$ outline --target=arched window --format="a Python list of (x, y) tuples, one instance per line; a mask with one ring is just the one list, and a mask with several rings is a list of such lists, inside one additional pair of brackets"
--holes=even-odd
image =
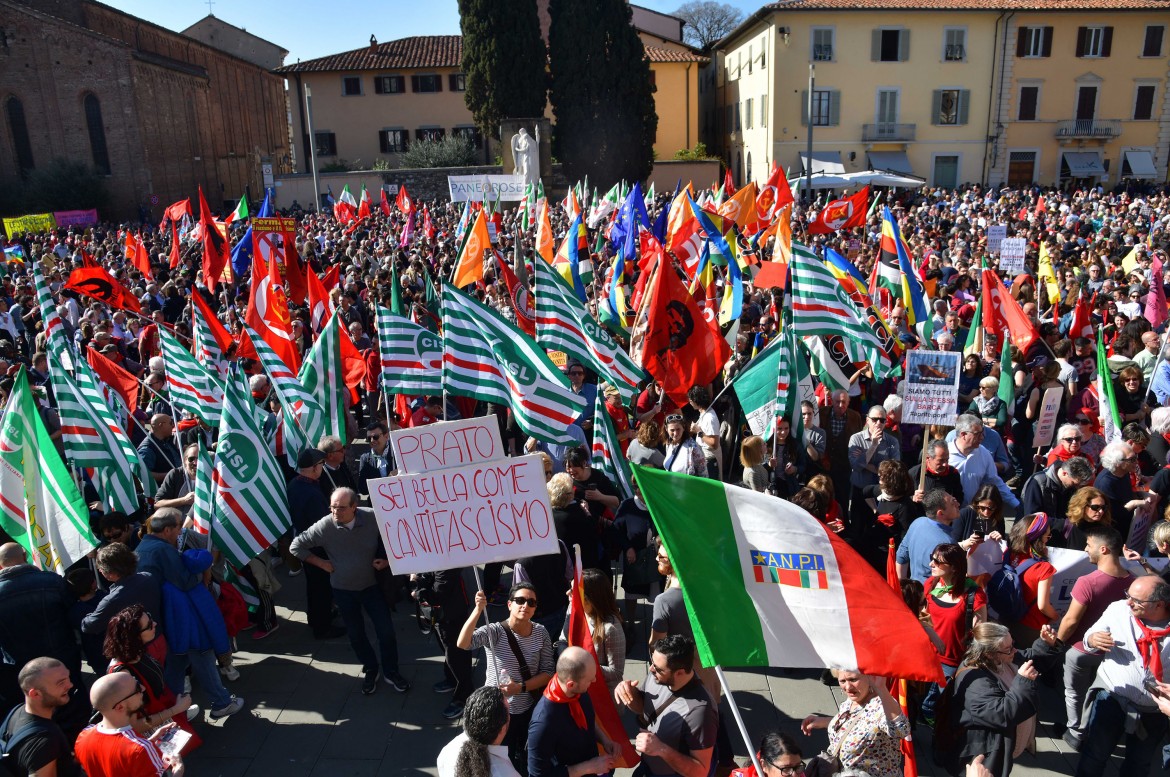
[(6, 102), (6, 112), (13, 141), (17, 165), (19, 171), (22, 178), (27, 176), (35, 167), (31, 144), (22, 101), (13, 95)]
[(83, 102), (91, 148), (91, 152), (94, 166), (99, 173), (110, 176), (111, 171), (100, 104), (98, 98), (91, 93), (86, 95)]

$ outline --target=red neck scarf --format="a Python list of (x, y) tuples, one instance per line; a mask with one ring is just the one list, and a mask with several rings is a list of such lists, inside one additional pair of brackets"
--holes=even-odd
[(1162, 678), (1163, 674), (1162, 659), (1161, 660), (1159, 641), (1170, 634), (1170, 627), (1159, 629), (1151, 629), (1138, 618), (1134, 618), (1141, 632), (1136, 644), (1143, 661), (1143, 666), (1150, 670), (1155, 678)]
[(544, 689), (543, 696), (547, 699), (555, 703), (568, 705), (571, 716), (577, 727), (583, 730), (587, 730), (587, 724), (585, 714), (581, 705), (579, 697), (568, 695), (561, 686), (558, 678), (554, 675)]

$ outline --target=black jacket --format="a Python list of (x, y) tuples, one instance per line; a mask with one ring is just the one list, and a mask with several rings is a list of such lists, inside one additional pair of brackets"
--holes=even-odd
[(1031, 476), (1024, 486), (1021, 495), (1020, 516), (1044, 511), (1051, 519), (1065, 518), (1073, 491), (1060, 483), (1057, 472), (1061, 462), (1057, 462), (1044, 470)]
[(463, 580), (463, 567), (420, 574), (418, 578), (418, 586), (417, 590), (420, 601), (439, 609), (435, 614), (436, 619), (448, 624), (462, 625), (467, 617), (469, 609), (469, 599)]
[[(381, 457), (371, 449), (361, 455), (358, 462), (356, 479), (359, 493), (369, 495), (368, 480), (386, 477), (397, 470), (391, 447), (387, 445)], [(385, 472), (381, 471), (384, 463)]]

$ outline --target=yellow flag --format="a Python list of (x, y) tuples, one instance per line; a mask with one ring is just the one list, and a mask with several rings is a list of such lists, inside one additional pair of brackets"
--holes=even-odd
[(1048, 250), (1048, 244), (1042, 242), (1040, 247), (1039, 260), (1039, 276), (1045, 283), (1050, 303), (1055, 304), (1060, 300), (1060, 290)]
[(554, 239), (548, 211), (547, 200), (542, 200), (538, 203), (537, 226), (535, 243), (538, 254), (546, 260), (549, 264), (553, 264), (554, 258)]
[(490, 239), (487, 228), (484, 210), (480, 209), (459, 259), (452, 282), (456, 288), (461, 288), (481, 280), (483, 276), (483, 253), (490, 249)]
[(1127, 275), (1133, 272), (1137, 269), (1138, 265), (1137, 244), (1135, 244), (1121, 261), (1121, 266)]

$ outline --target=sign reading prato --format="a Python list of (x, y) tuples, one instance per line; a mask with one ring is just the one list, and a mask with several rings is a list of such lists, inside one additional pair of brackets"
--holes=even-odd
[(399, 474), (427, 472), (506, 458), (495, 416), (489, 416), (442, 422), (418, 427), (397, 429), (390, 432), (390, 442)]

